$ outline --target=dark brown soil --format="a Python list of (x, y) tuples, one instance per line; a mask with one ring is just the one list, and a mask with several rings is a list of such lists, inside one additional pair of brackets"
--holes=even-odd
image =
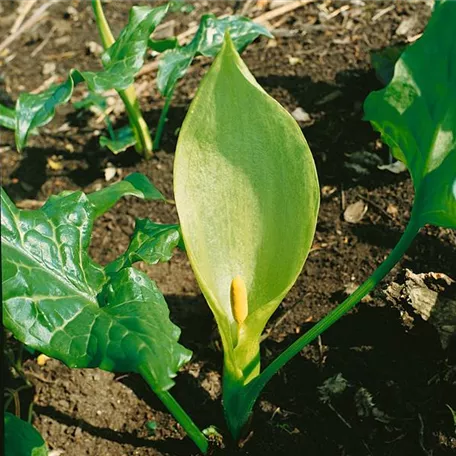
[[(456, 375), (454, 351), (442, 350), (435, 330), (423, 320), (410, 329), (404, 327), (399, 311), (388, 304), (381, 288), (373, 292), (369, 300), (341, 320), (279, 372), (267, 386), (256, 408), (250, 436), (242, 449), (234, 449), (227, 437), (220, 400), (220, 378), (222, 355), (213, 319), (198, 289), (185, 255), (178, 252), (170, 263), (151, 267), (141, 265), (160, 286), (169, 304), (173, 320), (182, 328), (182, 343), (194, 351), (194, 357), (179, 375), (173, 394), (202, 428), (213, 424), (221, 430), (227, 447), (220, 454), (258, 455), (379, 456), (451, 455), (456, 448), (454, 425), (447, 404), (456, 409)], [(300, 124), (316, 159), (322, 190), (322, 202), (314, 245), (301, 276), (270, 322), (262, 350), (265, 365), (343, 299), (347, 290), (366, 279), (399, 239), (409, 217), (414, 192), (407, 173), (396, 175), (371, 167), (367, 175), (354, 174), (349, 155), (358, 152), (377, 153), (386, 164), (389, 154), (367, 122), (362, 122), (362, 104), (368, 92), (381, 87), (370, 66), (370, 51), (403, 41), (421, 32), (431, 11), (426, 3), (397, 2), (394, 8), (373, 22), (372, 18), (390, 3), (382, 2), (328, 2), (314, 2), (272, 22), (282, 20), (274, 42), (262, 38), (248, 48), (243, 57), (262, 86), (291, 112), (299, 106), (309, 113), (312, 121)], [(98, 370), (71, 370), (53, 359), (40, 368), (31, 355), (22, 366), (34, 389), (34, 423), (52, 449), (62, 450), (65, 456), (176, 455), (197, 454), (194, 446), (138, 375), (116, 375)], [(71, 106), (60, 107), (58, 117), (32, 140), (23, 155), (16, 154), (12, 134), (1, 131), (2, 181), (10, 197), (27, 205), (30, 199), (42, 200), (64, 189), (94, 190), (105, 185), (104, 170), (110, 161), (123, 177), (134, 170), (146, 174), (168, 198), (172, 198), (172, 168), (176, 134), (202, 75), (211, 63), (201, 58), (178, 86), (164, 138), (163, 149), (150, 161), (141, 161), (132, 150), (115, 157), (100, 149), (93, 129), (104, 129), (89, 113), (75, 113)], [(89, 2), (65, 1), (50, 8), (50, 16), (12, 44), (9, 55), (16, 56), (0, 69), (3, 86), (0, 99), (11, 105), (21, 91), (37, 89), (47, 77), (40, 73), (45, 62), (57, 62), (56, 73), (63, 78), (70, 68), (97, 68), (97, 58), (86, 53), (85, 41), (97, 41)], [(178, 221), (174, 205), (126, 199), (96, 222), (91, 249), (94, 259), (104, 265), (125, 249), (136, 217), (148, 217), (159, 222)], [(441, 272), (456, 278), (456, 234), (451, 230), (429, 227), (422, 231), (405, 257), (387, 279), (400, 281), (405, 267), (417, 272)], [(175, 34), (184, 30), (204, 12), (229, 13), (242, 10), (243, 2), (206, 2), (195, 2), (196, 10), (189, 15), (176, 14)], [(153, 72), (138, 79), (144, 88), (140, 98), (149, 125), (155, 126), (163, 103), (156, 90)], [(320, 400), (317, 388), (327, 379), (339, 373), (348, 381), (347, 391), (327, 405)], [(130, 3), (109, 2), (105, 11), (115, 31), (125, 23)], [(368, 203), (368, 212), (358, 224), (343, 221), (343, 207), (360, 199)], [(369, 391), (380, 414), (361, 415), (355, 397), (361, 387)], [(2, 2), (1, 36), (6, 35), (15, 19), (16, 3)], [(346, 3), (350, 8), (325, 23), (319, 10), (326, 5), (332, 12)], [(415, 17), (415, 25), (402, 37), (395, 33), (403, 19)], [(29, 56), (55, 25), (54, 36), (33, 59)], [(157, 425), (154, 434), (145, 425), (152, 420)], [(68, 6), (76, 7), (77, 15), (68, 14)], [(121, 114), (116, 122), (122, 126), (127, 120)], [(31, 393), (26, 391), (19, 396), (26, 402)], [(9, 372), (6, 381), (15, 384)]]

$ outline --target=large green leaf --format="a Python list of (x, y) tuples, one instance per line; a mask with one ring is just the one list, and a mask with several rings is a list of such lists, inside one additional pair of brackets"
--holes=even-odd
[[(295, 281), (303, 266), (313, 239), (319, 204), (319, 190), (315, 165), (307, 143), (299, 127), (290, 114), (260, 87), (239, 56), (231, 40), (227, 35), (223, 48), (202, 83), (182, 127), (177, 146), (174, 173), (175, 198), (185, 246), (198, 282), (217, 320), (225, 349), (225, 369), (246, 382), (259, 371), (259, 337), (267, 321)], [(248, 298), (248, 315), (237, 340), (235, 333), (236, 323), (231, 309), (230, 286), (233, 279), (240, 274), (246, 285)]]
[(126, 252), (106, 267), (106, 272), (110, 273), (129, 266), (138, 261), (143, 261), (149, 264), (155, 264), (159, 262), (166, 262), (170, 260), (174, 250), (179, 244), (180, 238), (179, 225), (171, 224), (172, 225), (154, 223), (147, 219), (137, 219), (135, 229), (129, 246)]
[(16, 104), (16, 145), (19, 151), (25, 147), (30, 130), (40, 127), (48, 123), (55, 115), (55, 110), (58, 105), (68, 102), (73, 92), (74, 86), (85, 81), (90, 91), (98, 93), (112, 89), (121, 90), (128, 88), (134, 81), (135, 76), (143, 65), (150, 35), (167, 13), (168, 6), (164, 5), (156, 8), (144, 7), (133, 7), (130, 11), (128, 23), (112, 46), (102, 55), (103, 69), (99, 71), (80, 71), (75, 69), (71, 70), (66, 81), (37, 94), (23, 93), (19, 97)]
[(90, 258), (87, 252), (94, 218), (113, 205), (121, 196), (130, 194), (156, 198), (154, 186), (147, 187), (145, 177), (133, 174), (128, 181), (121, 182), (88, 196), (81, 192), (67, 192), (49, 199), (41, 209), (34, 211), (18, 210), (2, 190), (2, 252), (3, 318), (5, 326), (22, 342), (50, 356), (61, 360), (71, 367), (97, 367), (112, 371), (148, 372), (148, 378), (156, 392), (172, 387), (172, 378), (183, 363), (189, 359), (190, 352), (177, 343), (181, 331), (169, 319), (169, 312), (164, 298), (154, 283), (143, 273), (130, 267), (131, 262), (108, 274)]
[(4, 456), (48, 456), (48, 451), (46, 445), (42, 437), (36, 429), (32, 425), (10, 413), (4, 411)]
[(254, 22), (247, 18), (239, 16), (231, 16), (224, 18), (217, 18), (211, 14), (202, 16), (197, 32), (191, 41), (188, 45), (169, 50), (164, 53), (159, 63), (159, 68), (157, 76), (157, 87), (164, 96), (169, 96), (172, 92), (178, 79), (182, 78), (196, 55), (202, 55), (211, 57), (215, 57), (222, 47), (223, 39), (225, 32), (228, 31), (236, 48), (240, 52), (260, 35), (264, 35), (271, 38), (272, 36), (266, 28)]
[(416, 193), (413, 213), (420, 224), (428, 223), (445, 227), (456, 228), (456, 35), (455, 31), (456, 17), (456, 1), (437, 1), (428, 25), (422, 37), (414, 44), (406, 48), (396, 64), (393, 78), (385, 89), (370, 94), (364, 104), (365, 116), (381, 134), (383, 139), (390, 147), (394, 156), (406, 164), (411, 174)]

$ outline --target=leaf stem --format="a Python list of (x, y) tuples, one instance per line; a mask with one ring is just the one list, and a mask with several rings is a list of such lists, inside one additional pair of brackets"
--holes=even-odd
[(168, 391), (158, 391), (150, 374), (150, 370), (146, 366), (142, 366), (139, 371), (148, 384), (174, 417), (184, 429), (187, 434), (204, 454), (207, 452), (209, 445), (206, 437), (180, 405)]
[[(133, 84), (126, 89), (117, 91), (125, 106), (129, 121), (137, 141), (135, 146), (138, 153), (142, 155), (146, 158), (152, 157), (153, 143), (149, 130), (140, 110), (136, 92)], [(101, 0), (92, 0), (92, 4), (100, 37), (105, 51), (114, 44), (115, 40), (105, 16), (102, 7)]]
[(355, 292), (290, 346), (265, 368), (261, 374), (250, 382), (247, 386), (248, 391), (247, 395), (250, 402), (249, 407), (253, 408), (254, 403), (264, 387), (276, 372), (280, 369), (306, 346), (326, 330), (349, 311), (381, 281), (392, 269), (399, 261), (418, 233), (421, 226), (413, 216), (399, 241), (389, 255), (385, 260), (364, 283), (359, 286)]
[(168, 391), (161, 391), (156, 394), (184, 429), (188, 435), (198, 447), (202, 453), (206, 453), (209, 447), (207, 438), (204, 435), (189, 416), (182, 408), (180, 405)]
[(165, 99), (165, 103), (162, 109), (158, 123), (154, 141), (154, 149), (155, 151), (159, 149), (162, 135), (167, 118), (167, 114), (169, 109), (175, 88), (173, 88), (170, 92)]

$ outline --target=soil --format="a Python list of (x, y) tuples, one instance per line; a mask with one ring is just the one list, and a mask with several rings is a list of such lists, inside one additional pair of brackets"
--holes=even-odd
[[(224, 436), (224, 449), (214, 449), (214, 453), (246, 455), (384, 456), (451, 455), (456, 449), (454, 422), (447, 405), (456, 410), (456, 374), (454, 345), (444, 351), (433, 326), (420, 320), (411, 328), (403, 324), (400, 311), (386, 301), (383, 290), (389, 281), (403, 281), (405, 267), (417, 272), (440, 272), (456, 278), (456, 233), (450, 230), (426, 226), (388, 279), (370, 297), (299, 354), (271, 380), (258, 402), (248, 436), (240, 449), (231, 444), (224, 423), (220, 398), (222, 355), (214, 321), (201, 295), (185, 255), (179, 251), (169, 263), (151, 267), (139, 264), (158, 283), (169, 304), (172, 320), (182, 328), (182, 343), (195, 352), (192, 361), (182, 369), (172, 393), (201, 428), (214, 424)], [(373, 152), (386, 164), (390, 155), (368, 123), (362, 120), (362, 103), (369, 92), (381, 87), (370, 65), (370, 52), (415, 38), (422, 31), (431, 12), (428, 3), (397, 2), (377, 19), (378, 13), (389, 6), (389, 2), (313, 2), (275, 20), (276, 40), (259, 39), (246, 50), (243, 58), (261, 85), (291, 112), (301, 106), (311, 117), (301, 125), (316, 160), (322, 191), (322, 201), (314, 245), (301, 276), (270, 321), (262, 347), (264, 366), (342, 300), (348, 291), (368, 277), (397, 242), (409, 218), (414, 189), (407, 173), (395, 174), (369, 166), (360, 174), (354, 153), (366, 157)], [(23, 409), (33, 399), (33, 422), (51, 448), (66, 456), (177, 455), (197, 454), (195, 447), (138, 375), (106, 373), (97, 369), (71, 370), (55, 359), (39, 367), (33, 355), (27, 355), (22, 367), (33, 388), (19, 393)], [(132, 151), (115, 156), (99, 147), (97, 134), (105, 128), (90, 112), (75, 112), (71, 105), (59, 107), (56, 119), (33, 137), (23, 155), (16, 153), (12, 133), (1, 131), (2, 184), (11, 198), (24, 207), (62, 190), (79, 189), (89, 192), (107, 185), (103, 172), (109, 163), (117, 169), (117, 179), (134, 171), (145, 173), (168, 199), (172, 199), (172, 171), (176, 134), (202, 76), (211, 62), (200, 57), (177, 88), (161, 150), (150, 161), (143, 161)], [(20, 92), (36, 89), (50, 76), (42, 76), (43, 64), (57, 62), (55, 73), (63, 79), (70, 68), (98, 68), (97, 58), (87, 52), (86, 41), (98, 41), (89, 2), (65, 1), (52, 6), (47, 17), (11, 44), (1, 71), (1, 101), (12, 106)], [(165, 223), (178, 221), (174, 205), (127, 198), (96, 222), (90, 252), (94, 259), (104, 265), (125, 250), (137, 216)], [(204, 12), (239, 14), (245, 3), (200, 1), (190, 14), (175, 13), (174, 34), (184, 31)], [(163, 102), (157, 92), (153, 71), (139, 78), (140, 100), (148, 125), (156, 125)], [(344, 393), (325, 403), (318, 387), (339, 373), (349, 383)], [(130, 2), (108, 2), (105, 10), (115, 32), (126, 22)], [(6, 36), (16, 17), (17, 2), (1, 3), (0, 35)], [(361, 199), (369, 208), (362, 220), (355, 224), (344, 221), (343, 208)], [(16, 388), (20, 382), (6, 364), (6, 384)], [(346, 4), (348, 9), (325, 21), (321, 9), (335, 11)], [(29, 56), (53, 29), (51, 39), (34, 58)], [(360, 390), (368, 393), (375, 406), (363, 407)], [(249, 15), (258, 16), (261, 2), (250, 2)], [(410, 26), (405, 35), (395, 33), (406, 19)], [(118, 126), (127, 123), (122, 113), (115, 118)], [(6, 349), (15, 351), (14, 341), (7, 339)], [(82, 89), (76, 90), (75, 99), (83, 97)], [(155, 432), (148, 429), (149, 422), (155, 423)]]

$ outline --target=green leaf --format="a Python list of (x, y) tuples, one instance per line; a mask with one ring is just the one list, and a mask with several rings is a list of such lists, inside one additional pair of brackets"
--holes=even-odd
[(456, 3), (451, 1), (440, 1), (435, 3), (434, 12), (422, 37), (415, 43), (407, 48), (396, 63), (393, 79), (385, 89), (370, 94), (364, 105), (366, 120), (370, 121), (373, 127), (380, 132), (385, 143), (389, 145), (395, 157), (405, 163), (411, 174), (416, 192), (413, 215), (422, 226), (427, 223), (456, 229), (456, 35), (453, 30), (456, 19)]
[(30, 131), (34, 129), (45, 125), (50, 122), (55, 115), (55, 108), (59, 105), (67, 102), (71, 96), (75, 85), (83, 80), (81, 74), (76, 70), (71, 70), (67, 80), (63, 83), (56, 86), (53, 86), (38, 94), (22, 93), (19, 97), (16, 103), (16, 119), (15, 132), (16, 148), (20, 151), (25, 147)]
[(106, 147), (115, 154), (117, 154), (124, 151), (128, 148), (136, 144), (136, 138), (132, 128), (128, 125), (125, 126), (113, 131), (114, 138), (109, 138), (105, 136), (100, 136), (99, 143), (101, 147)]
[(143, 176), (136, 174), (124, 181), (88, 196), (81, 192), (65, 192), (48, 200), (41, 209), (34, 211), (18, 210), (2, 190), (2, 252), (3, 316), (4, 324), (21, 342), (50, 356), (61, 360), (71, 367), (98, 367), (111, 371), (147, 372), (148, 379), (155, 391), (164, 391), (173, 385), (172, 378), (183, 363), (189, 359), (190, 352), (177, 343), (181, 331), (169, 319), (169, 313), (165, 300), (155, 284), (145, 274), (126, 265), (109, 275), (89, 257), (88, 250), (94, 218), (113, 205), (121, 196), (132, 195), (155, 198), (156, 190)]
[(103, 92), (111, 89), (122, 90), (128, 88), (134, 81), (134, 77), (144, 64), (144, 57), (147, 50), (149, 37), (156, 27), (165, 16), (168, 10), (168, 5), (164, 5), (159, 7), (153, 8), (146, 6), (136, 6), (131, 8), (129, 15), (129, 20), (127, 25), (122, 31), (112, 46), (103, 53), (102, 58), (102, 62), (104, 66), (104, 70), (99, 72), (83, 72), (82, 74), (90, 90), (97, 92)]
[(107, 102), (106, 97), (100, 94), (92, 92), (89, 92), (85, 98), (79, 101), (73, 103), (73, 107), (78, 110), (83, 109), (88, 109), (92, 107), (96, 107), (99, 111), (104, 112), (107, 107)]
[(187, 14), (191, 12), (195, 9), (195, 6), (190, 3), (183, 0), (171, 0), (169, 4), (170, 4), (170, 12), (175, 13), (182, 13)]
[(4, 411), (4, 452), (5, 456), (48, 456), (48, 451), (46, 445), (42, 437), (36, 429), (32, 425), (10, 413)]
[(98, 72), (71, 70), (66, 81), (61, 84), (52, 87), (38, 94), (22, 93), (16, 104), (16, 145), (19, 151), (25, 147), (30, 130), (46, 125), (55, 115), (55, 110), (58, 105), (68, 102), (71, 97), (75, 85), (82, 82), (86, 83), (89, 90), (98, 93), (112, 89), (123, 90), (127, 88), (134, 82), (134, 78), (144, 63), (144, 56), (147, 49), (149, 36), (167, 13), (168, 5), (155, 8), (145, 7), (134, 7), (130, 10), (129, 21), (115, 42), (102, 56), (104, 69)]
[(102, 189), (87, 196), (94, 210), (95, 217), (98, 217), (111, 208), (121, 197), (128, 196), (134, 196), (148, 200), (164, 200), (163, 196), (149, 180), (142, 173), (132, 173), (123, 180)]
[(4, 127), (5, 128), (14, 130), (15, 128), (16, 117), (14, 109), (9, 108), (1, 104), (0, 105), (0, 126)]
[(167, 50), (174, 49), (180, 46), (176, 37), (169, 37), (171, 38), (167, 38), (160, 40), (149, 39), (148, 43), (148, 47), (152, 50), (161, 53), (165, 52)]
[(389, 84), (393, 77), (394, 73), (394, 68), (397, 61), (406, 47), (405, 45), (398, 45), (394, 46), (387, 47), (379, 51), (371, 52), (371, 63), (376, 73), (378, 79), (385, 85)]
[[(307, 143), (298, 125), (288, 112), (260, 87), (239, 56), (228, 35), (223, 48), (203, 81), (184, 121), (177, 145), (174, 172), (175, 197), (183, 238), (190, 262), (202, 291), (217, 320), (225, 350), (225, 372), (238, 377), (245, 383), (259, 373), (259, 339), (266, 323), (296, 280), (303, 266), (311, 245), (315, 229), (319, 204), (319, 190), (315, 165)], [(239, 274), (246, 284), (248, 299), (248, 315), (236, 336), (237, 325), (231, 309), (230, 288), (233, 278)]]
[(149, 264), (155, 264), (159, 262), (166, 262), (171, 259), (174, 249), (179, 245), (180, 237), (179, 226), (154, 223), (147, 219), (137, 219), (135, 229), (129, 246), (126, 252), (113, 262), (108, 265), (105, 269), (108, 274), (130, 266), (138, 261), (143, 261)]
[(192, 40), (188, 45), (167, 51), (163, 55), (159, 63), (159, 67), (157, 77), (157, 87), (164, 96), (168, 96), (173, 90), (178, 80), (184, 76), (188, 68), (191, 64), (195, 56), (200, 55), (215, 57), (222, 47), (223, 39), (225, 32), (229, 31), (232, 40), (237, 50), (241, 52), (245, 47), (256, 39), (260, 34), (272, 38), (272, 36), (266, 28), (254, 22), (247, 18), (239, 16), (230, 16), (218, 19), (213, 15), (204, 15), (201, 19), (199, 27), (195, 35)]

